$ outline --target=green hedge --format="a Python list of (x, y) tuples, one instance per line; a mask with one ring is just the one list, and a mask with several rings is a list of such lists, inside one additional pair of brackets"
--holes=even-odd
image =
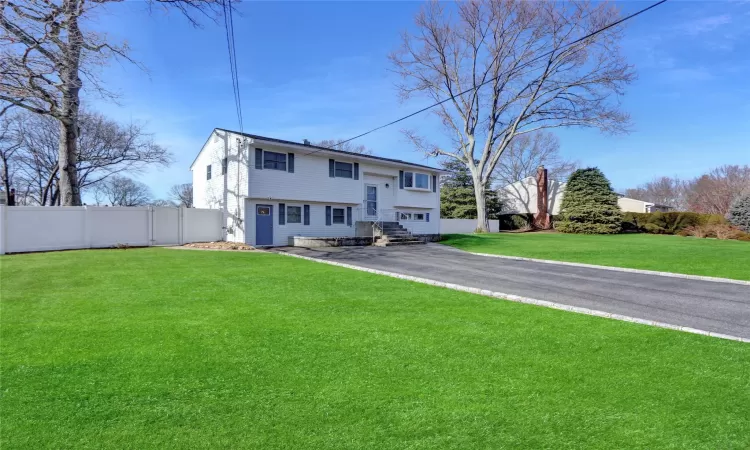
[[(675, 234), (688, 226), (701, 226), (726, 223), (725, 218), (720, 215), (702, 214), (690, 212), (669, 212), (639, 213), (625, 212), (623, 216), (622, 231), (627, 232), (658, 234)], [(503, 231), (517, 230), (533, 223), (534, 214), (508, 214), (499, 216), (499, 229)], [(557, 216), (552, 216), (553, 225)]]
[(623, 232), (635, 232), (655, 234), (675, 234), (686, 227), (693, 226), (701, 226), (727, 223), (722, 215), (703, 214), (691, 212), (669, 212), (637, 213), (627, 212), (623, 214)]
[[(530, 214), (506, 214), (498, 216), (499, 222), (499, 230), (504, 231), (511, 231), (520, 229), (526, 226), (532, 226), (534, 217), (534, 214), (528, 213)], [(550, 221), (553, 226), (557, 216), (550, 216)]]
[(516, 230), (532, 224), (534, 215), (532, 214), (507, 214), (498, 216), (499, 224), (499, 230), (507, 231)]

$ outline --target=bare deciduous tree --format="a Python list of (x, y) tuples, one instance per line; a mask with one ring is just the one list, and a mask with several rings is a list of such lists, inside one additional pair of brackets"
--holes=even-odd
[(192, 183), (186, 183), (184, 184), (180, 184), (174, 185), (170, 188), (169, 195), (172, 201), (176, 203), (180, 206), (184, 206), (189, 208), (193, 207), (193, 188)]
[(505, 186), (527, 177), (535, 176), (538, 166), (545, 166), (548, 170), (548, 178), (554, 180), (566, 180), (570, 174), (578, 168), (578, 163), (564, 158), (560, 155), (560, 146), (558, 138), (553, 133), (542, 131), (531, 133), (516, 136), (500, 157), (494, 172), (494, 177), (498, 184)]
[(105, 203), (114, 206), (142, 206), (150, 204), (152, 197), (151, 191), (145, 184), (120, 175), (114, 175), (97, 184), (96, 189), (95, 196), (97, 203)]
[(704, 213), (726, 215), (734, 201), (739, 197), (750, 192), (750, 166), (726, 165), (714, 169), (702, 176), (688, 182), (686, 186), (686, 197), (689, 210)]
[(624, 132), (630, 117), (620, 110), (617, 97), (634, 77), (633, 70), (620, 54), (621, 28), (615, 27), (566, 47), (567, 44), (602, 28), (618, 19), (618, 9), (607, 3), (534, 1), (476, 0), (456, 3), (455, 10), (435, 1), (428, 3), (416, 17), (417, 33), (404, 33), (401, 48), (390, 56), (395, 69), (404, 79), (398, 89), (403, 99), (422, 94), (435, 101), (450, 99), (435, 109), (452, 143), (450, 148), (438, 147), (411, 130), (404, 133), (416, 148), (430, 156), (442, 156), (458, 160), (466, 165), (473, 176), (478, 215), (478, 229), (488, 230), (484, 190), (501, 156), (517, 136), (545, 128), (574, 126), (591, 127), (610, 132)]
[[(84, 25), (93, 10), (102, 4), (117, 0), (3, 0), (0, 4), (0, 27), (3, 31), (0, 35), (0, 99), (10, 105), (55, 118), (59, 124), (58, 167), (58, 183), (63, 205), (81, 205), (77, 167), (80, 95), (86, 79), (88, 88), (104, 95), (110, 95), (97, 78), (99, 68), (112, 58), (118, 56), (133, 62), (129, 57), (127, 45), (108, 42), (106, 36), (86, 29)], [(198, 0), (163, 0), (162, 5), (171, 5), (184, 13), (197, 12), (206, 13), (220, 7), (229, 0), (204, 1)]]
[(17, 154), (22, 146), (21, 134), (19, 130), (19, 122), (17, 116), (13, 116), (9, 114), (0, 114), (0, 179), (2, 182), (3, 195), (7, 195), (10, 191), (11, 187), (15, 187), (13, 183), (15, 168), (15, 162), (17, 158)]
[[(152, 135), (146, 132), (144, 125), (139, 123), (121, 124), (106, 118), (99, 113), (82, 110), (79, 117), (80, 131), (77, 140), (77, 148), (79, 152), (77, 159), (77, 189), (82, 192), (111, 175), (123, 172), (138, 173), (149, 167), (167, 166), (172, 160), (172, 154), (161, 146), (155, 143)], [(21, 129), (24, 144), (19, 160), (23, 178), (32, 188), (32, 196), (40, 205), (57, 204), (59, 197), (58, 186), (59, 174), (57, 162), (57, 143), (59, 139), (59, 129), (56, 119), (49, 116), (37, 115), (27, 113), (23, 117)]]
[(357, 145), (350, 141), (345, 143), (343, 139), (327, 139), (314, 144), (321, 147), (332, 148), (332, 149), (368, 155), (370, 155), (374, 152), (368, 148), (364, 145)]
[(653, 180), (635, 188), (627, 189), (624, 194), (627, 197), (672, 207), (679, 211), (687, 210), (685, 182), (679, 179), (663, 176), (665, 177), (659, 177)]
[(151, 201), (150, 206), (157, 207), (171, 207), (173, 208), (179, 206), (172, 201), (167, 199), (156, 199)]

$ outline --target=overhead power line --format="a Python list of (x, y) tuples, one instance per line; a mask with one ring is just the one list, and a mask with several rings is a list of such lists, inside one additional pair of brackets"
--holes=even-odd
[[(341, 145), (395, 124), (422, 113), (470, 92), (477, 90), (483, 86), (509, 74), (525, 68), (541, 59), (566, 48), (572, 46), (636, 17), (666, 2), (668, 0), (661, 0), (653, 4), (601, 28), (580, 38), (563, 45), (559, 48), (551, 50), (538, 56), (515, 68), (513, 70), (504, 72), (474, 87), (465, 90), (404, 116), (380, 126), (374, 128), (338, 143), (337, 145)], [(319, 149), (305, 154), (307, 155), (316, 153), (324, 149)], [(333, 148), (328, 149), (335, 150)]]
[(240, 90), (237, 66), (236, 49), (233, 25), (233, 8), (231, 4), (231, 0), (223, 0), (222, 3), (228, 52), (230, 67), (230, 73), (232, 81), (232, 86), (236, 110), (240, 131), (244, 133)]

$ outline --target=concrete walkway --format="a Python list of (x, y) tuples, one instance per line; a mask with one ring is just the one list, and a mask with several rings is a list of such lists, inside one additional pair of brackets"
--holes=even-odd
[(440, 245), (402, 247), (347, 247), (311, 249), (286, 247), (273, 250), (309, 257), (419, 277), (444, 282), (574, 306), (746, 338), (750, 338), (750, 286), (589, 268), (500, 259), (472, 254)]

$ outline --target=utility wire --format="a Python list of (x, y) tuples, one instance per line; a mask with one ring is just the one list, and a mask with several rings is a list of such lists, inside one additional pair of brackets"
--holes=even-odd
[[(579, 43), (646, 12), (666, 2), (668, 0), (661, 0), (653, 4), (636, 12), (603, 27), (578, 39), (570, 42), (556, 49), (551, 50), (532, 59), (510, 71), (507, 71), (480, 84), (478, 86), (467, 89), (407, 115), (340, 142), (336, 145), (341, 145), (372, 133), (422, 113), (465, 94), (479, 89), (481, 87), (513, 72), (518, 71), (541, 59), (561, 50)], [(322, 148), (305, 154), (308, 155), (324, 150)], [(335, 150), (333, 147), (328, 149)]]
[(244, 133), (244, 128), (243, 124), (241, 100), (237, 64), (235, 40), (233, 25), (233, 18), (231, 0), (224, 0), (222, 4), (224, 15), (225, 30), (226, 36), (230, 67), (230, 73), (232, 80), (232, 86), (235, 103), (236, 112), (239, 124), (240, 131)]

